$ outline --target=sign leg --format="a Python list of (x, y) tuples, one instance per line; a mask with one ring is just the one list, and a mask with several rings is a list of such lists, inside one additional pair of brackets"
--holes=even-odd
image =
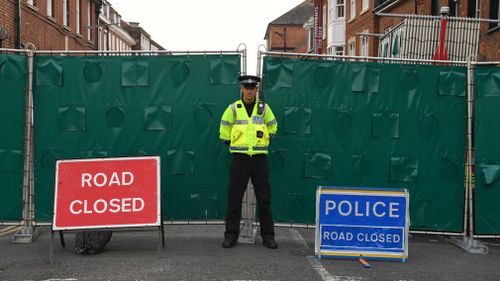
[(54, 262), (54, 231), (51, 230), (51, 241), (49, 247), (49, 261), (52, 265)]
[(59, 236), (62, 249), (63, 248), (65, 248), (65, 242), (64, 238), (63, 231), (59, 231)]

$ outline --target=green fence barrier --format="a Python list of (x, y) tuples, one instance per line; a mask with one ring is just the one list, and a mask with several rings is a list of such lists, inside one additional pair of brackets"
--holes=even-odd
[(22, 216), (22, 201), (24, 142), (25, 116), (25, 107), (26, 97), (25, 93), (27, 74), (27, 58), (24, 56), (5, 54), (0, 54), (0, 135), (0, 221), (19, 221)]
[[(271, 182), (273, 189), (273, 210), (277, 222), (314, 223), (315, 191), (318, 185), (396, 187), (408, 188), (411, 194), (410, 205), (412, 229), (419, 230), (460, 232), (463, 228), (464, 168), (466, 114), (465, 101), (466, 79), (464, 68), (388, 64), (352, 63), (266, 57), (264, 61), (264, 94), (279, 122), (278, 138), (271, 146), (270, 156)], [(240, 67), (239, 55), (211, 56), (93, 57), (36, 57), (35, 117), (38, 125), (35, 131), (36, 185), (36, 216), (39, 221), (51, 221), (52, 215), (55, 159), (122, 156), (160, 155), (162, 159), (162, 199), (165, 219), (179, 220), (224, 219), (228, 171), (230, 157), (226, 147), (218, 142), (218, 129), (221, 115), (225, 108), (239, 96), (237, 77)]]
[(37, 127), (35, 131), (36, 185), (36, 218), (40, 221), (52, 221), (52, 215), (55, 165), (56, 159), (126, 156), (159, 155), (161, 160), (162, 197), (164, 220), (190, 220), (221, 219), (225, 216), (228, 173), (230, 155), (225, 146), (219, 140), (220, 117), (227, 106), (239, 97), (239, 85), (237, 80), (240, 70), (240, 55), (220, 55), (97, 57), (61, 57), (37, 56), (35, 66), (35, 115)]
[(500, 217), (497, 207), (500, 201), (500, 118), (499, 114), (500, 108), (500, 67), (478, 67), (475, 71), (475, 104), (474, 135), (475, 139), (474, 143), (475, 147), (475, 176), (476, 180), (474, 192), (474, 206), (475, 234), (500, 234)]
[(429, 66), (323, 61), (273, 57), (265, 57), (263, 76), (264, 97), (278, 119), (278, 133), (276, 141), (271, 144), (270, 161), (271, 184), (273, 189), (273, 214), (278, 222), (315, 223), (315, 192), (318, 185), (385, 187), (407, 188), (410, 193), (411, 229), (416, 230), (462, 232), (463, 228), (465, 143), (466, 135), (466, 69), (462, 67)]

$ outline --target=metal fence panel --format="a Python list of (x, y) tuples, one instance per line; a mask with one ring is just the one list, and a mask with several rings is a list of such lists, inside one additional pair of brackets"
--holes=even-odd
[(482, 235), (500, 235), (500, 218), (497, 208), (500, 202), (500, 118), (499, 114), (500, 108), (500, 68), (495, 66), (479, 67), (475, 69), (475, 115), (474, 124), (475, 168), (474, 209), (475, 234)]
[(19, 221), (22, 216), (22, 201), (24, 142), (25, 116), (26, 97), (25, 92), (27, 76), (27, 59), (25, 56), (10, 54), (0, 54), (0, 132), (0, 221)]
[(411, 225), (412, 230), (463, 232), (464, 194), (464, 172), (466, 129), (466, 68), (461, 67), (363, 63), (300, 59), (266, 56), (263, 65), (264, 96), (276, 115), (279, 124), (277, 139), (271, 144), (270, 161), (271, 184), (273, 189), (273, 214), (278, 222), (314, 223), (315, 213), (315, 189), (321, 185), (407, 188), (411, 196), (410, 203)]
[(36, 187), (36, 216), (38, 221), (52, 221), (55, 160), (60, 159), (123, 156), (160, 155), (161, 159), (162, 205), (165, 220), (220, 220), (225, 216), (227, 182), (230, 155), (225, 146), (219, 140), (220, 117), (227, 106), (239, 97), (239, 85), (237, 80), (240, 70), (240, 55), (219, 54), (211, 55), (66, 57), (36, 56), (35, 103), (35, 117), (37, 126), (35, 131)]

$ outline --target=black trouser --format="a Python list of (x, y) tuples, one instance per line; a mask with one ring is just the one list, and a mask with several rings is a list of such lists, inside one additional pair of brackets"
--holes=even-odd
[(244, 154), (234, 153), (231, 165), (230, 176), (230, 180), (228, 194), (228, 207), (226, 217), (226, 225), (225, 238), (234, 240), (238, 238), (240, 227), (242, 199), (248, 183), (249, 178), (251, 178), (258, 205), (259, 211), (260, 232), (263, 239), (274, 239), (274, 226), (270, 202), (271, 198), (271, 189), (268, 180), (268, 164), (266, 155), (262, 154), (251, 156)]

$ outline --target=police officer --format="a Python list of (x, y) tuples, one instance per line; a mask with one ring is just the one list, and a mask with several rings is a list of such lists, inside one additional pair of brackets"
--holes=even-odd
[(276, 250), (278, 246), (274, 239), (274, 224), (271, 209), (271, 190), (268, 180), (268, 167), (267, 156), (269, 143), (274, 137), (277, 131), (277, 122), (274, 115), (269, 106), (256, 98), (260, 78), (252, 75), (244, 75), (239, 77), (241, 93), (241, 99), (229, 105), (222, 116), (220, 128), (220, 138), (227, 145), (233, 156), (230, 171), (230, 178), (228, 194), (228, 202), (226, 218), (226, 229), (222, 246), (226, 248), (231, 248), (236, 244), (240, 230), (242, 200), (249, 178), (251, 178), (257, 200), (259, 211), (260, 232), (264, 246)]

